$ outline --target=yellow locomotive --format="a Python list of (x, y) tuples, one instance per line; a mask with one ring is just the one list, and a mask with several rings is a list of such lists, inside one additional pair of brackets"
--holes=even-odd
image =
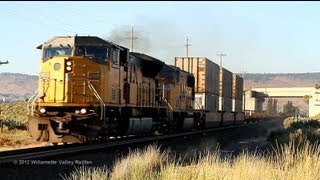
[(160, 134), (187, 130), (200, 127), (203, 120), (203, 112), (194, 110), (194, 75), (173, 66), (167, 65), (163, 62), (148, 55), (132, 52), (126, 48), (100, 38), (91, 36), (58, 36), (49, 40), (38, 47), (42, 51), (38, 91), (30, 100), (28, 120), (28, 129), (34, 139), (41, 141), (48, 141), (54, 143), (83, 142), (94, 139), (105, 138), (112, 136), (154, 134), (157, 130)]

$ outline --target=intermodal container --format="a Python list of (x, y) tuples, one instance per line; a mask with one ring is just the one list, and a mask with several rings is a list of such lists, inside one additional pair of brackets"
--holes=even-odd
[(220, 68), (219, 83), (220, 88), (219, 94), (221, 97), (225, 97), (230, 98), (232, 97), (232, 81), (233, 77), (232, 72), (224, 68)]
[(219, 110), (225, 112), (232, 112), (233, 110), (233, 106), (232, 108), (233, 103), (232, 102), (232, 98), (223, 97), (219, 97)]
[(232, 99), (232, 109), (233, 107), (232, 112), (242, 112), (243, 110), (243, 101), (234, 99)]
[(198, 93), (211, 93), (217, 95), (219, 94), (219, 65), (218, 65), (207, 58), (205, 57), (175, 57), (175, 66), (178, 67), (183, 70), (189, 72), (193, 74), (195, 78), (195, 92)]
[(196, 109), (200, 109), (209, 110), (209, 112), (217, 112), (218, 110), (219, 97), (217, 95), (210, 93), (195, 93), (194, 108)]
[(243, 78), (238, 75), (234, 74), (233, 73), (232, 89), (232, 98), (238, 100), (242, 100), (243, 94), (243, 82), (244, 84)]

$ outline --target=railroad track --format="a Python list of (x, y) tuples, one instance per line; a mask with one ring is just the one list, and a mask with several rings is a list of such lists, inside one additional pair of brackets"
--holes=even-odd
[(244, 124), (233, 126), (222, 127), (211, 129), (204, 130), (200, 131), (187, 132), (175, 134), (168, 135), (154, 136), (142, 138), (119, 140), (115, 140), (103, 143), (94, 143), (72, 144), (62, 145), (31, 148), (27, 149), (6, 151), (0, 153), (0, 166), (4, 164), (12, 163), (16, 164), (17, 163), (24, 163), (28, 162), (27, 160), (33, 159), (31, 160), (53, 157), (58, 157), (63, 155), (80, 153), (93, 151), (98, 150), (111, 148), (129, 145), (133, 145), (137, 144), (174, 138), (199, 134), (212, 132), (238, 128), (246, 126), (252, 126), (257, 123), (252, 123), (250, 124)]

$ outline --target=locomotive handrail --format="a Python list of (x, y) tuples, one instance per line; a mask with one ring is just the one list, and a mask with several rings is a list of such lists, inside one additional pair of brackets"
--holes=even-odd
[(36, 101), (39, 96), (39, 92), (37, 90), (36, 94), (37, 94), (33, 100), (31, 106), (32, 104), (31, 108), (31, 112), (33, 116), (33, 109), (34, 111), (33, 107), (35, 107), (33, 105), (35, 101)]
[[(37, 89), (37, 91), (31, 96), (27, 102), (27, 107), (28, 115), (33, 115), (33, 105), (36, 99), (38, 98), (39, 94), (39, 89)], [(29, 105), (30, 104), (31, 108), (31, 112), (30, 114), (30, 109)], [(30, 103), (30, 101), (32, 101), (31, 104)]]
[(164, 98), (164, 100), (167, 104), (171, 110), (173, 110), (172, 106), (170, 104), (167, 100), (167, 99)]
[(90, 79), (88, 82), (88, 86), (90, 90), (92, 90), (93, 93), (96, 98), (100, 101), (101, 111), (101, 120), (104, 120), (105, 112), (105, 104), (104, 102), (94, 87), (90, 82)]
[(43, 78), (40, 80), (43, 80), (43, 84), (46, 82), (54, 81), (54, 94), (53, 99), (54, 97), (53, 101), (55, 104), (56, 100), (56, 93), (57, 83), (57, 79), (55, 78)]
[(200, 109), (204, 110), (203, 109), (203, 107), (199, 105), (197, 101), (194, 101), (199, 108)]

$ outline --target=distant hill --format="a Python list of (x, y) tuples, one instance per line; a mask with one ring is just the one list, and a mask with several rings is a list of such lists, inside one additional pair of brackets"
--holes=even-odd
[[(246, 90), (250, 88), (265, 87), (293, 87), (314, 86), (315, 84), (320, 82), (320, 72), (318, 73), (299, 73), (265, 74), (252, 74), (248, 73), (244, 74), (244, 88)], [(0, 103), (5, 96), (7, 101), (11, 101), (24, 100), (27, 98), (31, 97), (36, 90), (38, 86), (38, 76), (16, 73), (0, 73)], [(242, 78), (243, 74), (239, 74), (238, 73)]]
[(24, 100), (27, 98), (31, 97), (36, 90), (38, 86), (38, 76), (29, 75), (17, 73), (0, 73), (0, 101), (2, 102), (4, 98), (8, 101), (13, 101)]
[[(266, 87), (297, 87), (316, 86), (314, 85), (320, 82), (320, 72), (316, 73), (290, 73), (268, 74), (244, 74), (244, 89), (246, 90), (251, 88)], [(241, 74), (237, 74), (242, 77), (243, 75)]]

